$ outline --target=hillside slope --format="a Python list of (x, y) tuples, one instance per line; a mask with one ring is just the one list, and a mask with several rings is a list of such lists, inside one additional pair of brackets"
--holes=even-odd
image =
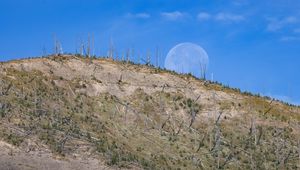
[(295, 169), (300, 168), (300, 108), (265, 98), (241, 93), (237, 90), (224, 87), (220, 85), (196, 79), (188, 75), (179, 75), (175, 73), (151, 67), (106, 59), (88, 59), (72, 56), (52, 56), (45, 58), (27, 59), (0, 63), (0, 162), (1, 169), (116, 169), (120, 168), (127, 169)]

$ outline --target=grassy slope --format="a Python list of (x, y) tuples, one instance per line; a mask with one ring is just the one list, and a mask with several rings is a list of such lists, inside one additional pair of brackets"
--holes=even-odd
[[(19, 65), (25, 62), (35, 63), (41, 61), (45, 62), (49, 61), (63, 65), (71, 59), (63, 58), (50, 58), (16, 61), (2, 64), (0, 100), (0, 113), (1, 119), (0, 130), (0, 139), (21, 147), (25, 139), (31, 139), (36, 142), (47, 145), (55, 155), (64, 155), (81, 154), (87, 152), (106, 160), (107, 164), (116, 167), (154, 169), (212, 169), (216, 168), (227, 169), (272, 169), (279, 168), (296, 169), (299, 161), (299, 147), (300, 113), (299, 108), (255, 96), (241, 94), (238, 91), (223, 87), (217, 84), (204, 83), (186, 75), (176, 75), (172, 73), (143, 66), (138, 66), (100, 59), (101, 66), (110, 65), (115, 67), (128, 66), (130, 72), (150, 74), (161, 74), (179, 77), (194, 84), (201, 83), (205, 93), (214, 92), (236, 96), (237, 99), (227, 100), (217, 96), (198, 100), (187, 95), (185, 91), (168, 91), (167, 87), (148, 93), (145, 88), (135, 87), (133, 93), (120, 97), (115, 95), (108, 90), (94, 95), (82, 92), (90, 87), (91, 83), (103, 84), (102, 76), (85, 78), (77, 77), (68, 79), (51, 71), (46, 74), (44, 70), (20, 70)], [(126, 91), (129, 84), (134, 83), (121, 79), (114, 83), (122, 90)], [(99, 60), (90, 61), (80, 58), (75, 59), (85, 64), (86, 69)], [(193, 115), (196, 115), (195, 120), (191, 123)]]

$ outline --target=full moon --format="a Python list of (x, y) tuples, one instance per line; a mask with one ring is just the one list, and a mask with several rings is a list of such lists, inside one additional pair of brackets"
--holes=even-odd
[(166, 57), (164, 66), (167, 69), (175, 71), (179, 73), (191, 73), (196, 76), (200, 78), (205, 78), (206, 70), (208, 66), (209, 59), (207, 54), (205, 50), (200, 46), (196, 44), (186, 42), (188, 43), (181, 43), (172, 48), (168, 53)]

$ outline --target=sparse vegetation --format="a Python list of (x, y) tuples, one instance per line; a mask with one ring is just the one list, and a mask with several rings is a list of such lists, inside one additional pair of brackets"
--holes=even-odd
[[(1, 87), (0, 96), (0, 131), (0, 139), (16, 146), (25, 145), (26, 139), (32, 139), (39, 143), (44, 144), (55, 154), (62, 156), (67, 156), (73, 153), (82, 153), (81, 148), (87, 145), (91, 148), (88, 153), (104, 158), (108, 166), (122, 168), (139, 167), (145, 169), (294, 169), (299, 168), (298, 162), (299, 150), (299, 129), (300, 113), (299, 108), (281, 103), (275, 100), (241, 92), (239, 89), (234, 89), (215, 83), (198, 79), (189, 75), (180, 75), (176, 73), (152, 67), (136, 65), (132, 63), (100, 59), (92, 59), (92, 63), (78, 54), (77, 57), (65, 56), (59, 56), (34, 60), (14, 61), (4, 64), (3, 70), (0, 74)], [(35, 63), (28, 71), (20, 70), (21, 65), (27, 62)], [(55, 69), (58, 64), (62, 70)]]

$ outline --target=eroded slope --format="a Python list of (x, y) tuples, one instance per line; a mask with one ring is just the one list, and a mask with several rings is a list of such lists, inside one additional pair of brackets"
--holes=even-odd
[[(58, 157), (69, 163), (83, 159), (91, 163), (85, 163), (97, 168), (104, 166), (112, 168), (120, 167), (130, 169), (213, 169), (217, 168), (228, 169), (269, 169), (286, 167), (292, 169), (296, 168), (299, 160), (299, 127), (300, 113), (299, 108), (286, 105), (279, 102), (240, 93), (239, 91), (230, 89), (185, 75), (179, 75), (155, 68), (104, 59), (87, 59), (71, 56), (61, 56), (28, 60), (14, 61), (1, 64), (0, 84), (0, 106), (1, 110), (0, 139), (4, 142), (11, 144), (26, 155), (42, 150), (47, 154), (52, 156), (53, 161), (48, 167), (60, 165), (55, 163)], [(66, 169), (72, 167), (67, 164), (60, 166)], [(11, 164), (19, 162), (11, 158)], [(93, 164), (96, 159), (98, 164)]]

